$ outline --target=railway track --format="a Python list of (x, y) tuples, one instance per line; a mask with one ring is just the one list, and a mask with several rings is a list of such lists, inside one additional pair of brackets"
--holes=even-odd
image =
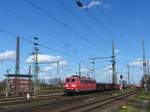
[[(27, 99), (27, 97), (25, 96), (21, 97), (19, 97), (9, 98), (5, 99), (7, 98), (0, 99), (0, 102), (4, 102), (7, 101), (5, 102), (10, 101), (14, 101), (23, 99)], [(39, 95), (35, 97), (38, 98), (39, 98), (51, 96), (57, 96), (65, 94), (63, 93), (59, 93), (55, 94), (49, 94)], [(31, 96), (30, 99), (33, 99), (34, 97), (35, 96)]]
[(48, 99), (54, 99), (62, 97), (64, 93), (59, 93), (57, 94), (53, 94), (39, 95), (35, 98), (34, 96), (31, 96), (30, 99), (27, 99), (27, 97), (20, 97), (12, 98), (4, 99), (0, 99), (0, 107), (4, 106), (8, 105), (7, 106), (12, 105), (16, 104), (14, 105), (25, 103), (23, 104), (27, 103), (40, 101)]
[[(113, 98), (112, 99), (117, 97), (118, 96), (114, 96), (112, 97), (111, 94), (113, 92), (109, 91), (111, 92), (106, 92), (90, 94), (77, 96), (67, 96), (61, 95), (61, 97), (56, 97), (58, 98), (52, 97), (45, 97), (45, 99), (43, 100), (33, 100), (35, 101), (26, 100), (26, 102), (22, 101), (21, 103), (13, 105), (7, 106), (6, 104), (4, 107), (0, 105), (0, 112), (72, 112), (72, 111), (77, 109), (78, 108), (86, 108), (86, 105), (88, 105), (87, 106), (96, 104), (95, 100), (99, 99), (99, 102), (102, 102), (106, 100), (109, 100), (109, 98)], [(88, 104), (88, 102), (92, 102), (89, 104), (77, 106), (78, 107), (67, 108), (71, 106), (69, 105), (76, 104), (82, 104), (78, 102), (85, 102), (85, 100)], [(57, 111), (60, 110), (62, 111)], [(77, 112), (76, 110), (75, 112)]]
[[(34, 112), (34, 111), (36, 112), (40, 110), (42, 110), (41, 112), (43, 112), (43, 110), (48, 109), (54, 106), (62, 105), (67, 104), (69, 104), (75, 101), (79, 101), (78, 102), (84, 99), (89, 99), (87, 98), (99, 96), (108, 97), (108, 94), (110, 95), (111, 92), (104, 92), (102, 93), (97, 93), (84, 95), (76, 96), (65, 96), (55, 99), (50, 98), (45, 100), (46, 101), (37, 101), (36, 104), (32, 103), (28, 101), (27, 102), (26, 104), (13, 106), (8, 107), (4, 108), (1, 109), (0, 112)], [(106, 93), (107, 95), (105, 95)]]
[(122, 95), (110, 97), (102, 100), (98, 100), (93, 102), (81, 105), (76, 106), (69, 108), (63, 109), (65, 110), (55, 111), (58, 112), (91, 112), (96, 109), (109, 104), (114, 102), (117, 101), (121, 100), (128, 97), (136, 94), (136, 92), (129, 92), (131, 93), (127, 93)]

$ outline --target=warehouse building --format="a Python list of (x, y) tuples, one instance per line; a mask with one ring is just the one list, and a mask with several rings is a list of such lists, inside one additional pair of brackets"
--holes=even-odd
[(17, 78), (16, 75), (17, 74), (8, 74), (10, 75), (6, 75), (7, 79), (8, 79), (9, 91), (14, 92), (19, 91), (19, 93), (23, 93), (28, 92), (32, 89), (32, 79), (31, 81), (32, 76), (29, 75), (19, 74)]

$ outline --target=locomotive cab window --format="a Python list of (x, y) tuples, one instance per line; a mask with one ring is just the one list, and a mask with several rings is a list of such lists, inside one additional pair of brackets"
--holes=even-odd
[(70, 80), (68, 79), (66, 79), (66, 82), (70, 82)]
[(75, 82), (77, 80), (73, 78), (72, 80), (71, 78), (71, 82)]

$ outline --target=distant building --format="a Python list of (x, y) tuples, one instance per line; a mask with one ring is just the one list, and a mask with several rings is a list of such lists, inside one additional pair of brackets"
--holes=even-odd
[[(16, 90), (19, 91), (21, 93), (27, 92), (31, 90), (32, 86), (32, 82), (31, 78), (32, 76), (21, 74), (18, 75), (18, 78), (16, 78), (16, 74), (10, 74), (5, 76), (8, 77), (8, 81), (9, 89), (10, 91), (15, 92)], [(17, 85), (18, 83), (18, 86)], [(18, 90), (17, 89), (18, 87)]]

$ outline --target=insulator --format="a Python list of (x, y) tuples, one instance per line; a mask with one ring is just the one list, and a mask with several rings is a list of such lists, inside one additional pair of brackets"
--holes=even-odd
[(83, 7), (83, 5), (80, 0), (77, 0), (76, 2), (79, 7)]

